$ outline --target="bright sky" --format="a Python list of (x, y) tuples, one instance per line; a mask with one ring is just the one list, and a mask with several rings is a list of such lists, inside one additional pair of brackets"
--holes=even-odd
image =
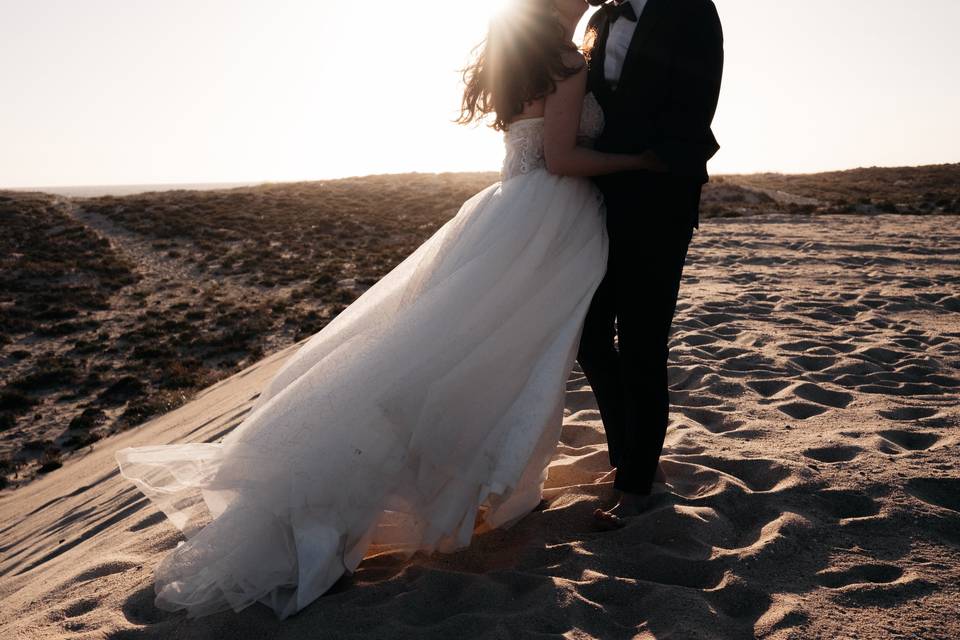
[[(467, 128), (450, 123), (459, 106), (459, 69), (486, 30), (486, 15), (499, 0), (412, 2), (393, 0), (0, 0), (0, 187), (321, 179), (383, 172), (498, 170), (502, 152), (501, 135), (487, 128)], [(956, 82), (960, 61), (960, 0), (716, 0), (726, 33), (726, 63), (723, 90), (714, 128), (722, 148), (710, 165), (711, 173), (769, 171), (802, 172), (870, 165), (909, 165), (960, 161), (960, 83)]]

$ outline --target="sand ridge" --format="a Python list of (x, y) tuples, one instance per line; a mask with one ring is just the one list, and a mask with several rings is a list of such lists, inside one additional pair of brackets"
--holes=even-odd
[(355, 573), (303, 611), (280, 624), (264, 606), (193, 620), (153, 609), (151, 570), (181, 537), (115, 469), (112, 452), (127, 445), (217, 440), (241, 420), (258, 392), (297, 345), (282, 350), (202, 392), (191, 402), (132, 431), (109, 437), (44, 477), (0, 499), (0, 633), (5, 637), (232, 637), (439, 638), (459, 637), (676, 638), (960, 638), (960, 471), (956, 447), (960, 441), (960, 235), (953, 217), (774, 216), (706, 221), (692, 241), (672, 338), (670, 381), (673, 406), (663, 465), (671, 482), (654, 496), (650, 510), (618, 532), (595, 532), (589, 513), (614, 501), (602, 427), (591, 391), (578, 368), (569, 377), (564, 426), (544, 493), (550, 504), (508, 529), (479, 533), (465, 551), (402, 559), (374, 548)]

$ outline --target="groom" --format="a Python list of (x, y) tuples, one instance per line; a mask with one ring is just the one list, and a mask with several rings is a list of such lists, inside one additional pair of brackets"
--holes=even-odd
[[(625, 525), (622, 518), (642, 512), (658, 472), (658, 464), (668, 423), (669, 401), (667, 382), (668, 340), (688, 245), (698, 223), (701, 186), (708, 181), (706, 162), (720, 149), (710, 127), (718, 101), (723, 63), (723, 35), (715, 6), (711, 0), (619, 0), (604, 4), (591, 18), (587, 32), (594, 39), (587, 85), (603, 107), (606, 125), (596, 144), (598, 151), (650, 154), (660, 161), (662, 172), (636, 171), (595, 178), (606, 202), (609, 251), (607, 271), (592, 300), (585, 321), (577, 358), (594, 392), (607, 438), (611, 465), (616, 467), (614, 486), (621, 496), (613, 510), (594, 512), (598, 522), (614, 528)], [(604, 0), (587, 0), (599, 6)]]

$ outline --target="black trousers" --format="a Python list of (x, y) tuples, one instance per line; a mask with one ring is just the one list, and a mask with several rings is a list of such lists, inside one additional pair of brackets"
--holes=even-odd
[(664, 442), (669, 417), (669, 395), (667, 385), (668, 343), (684, 262), (697, 218), (701, 185), (648, 174), (622, 174), (619, 179), (601, 182), (607, 209), (607, 227), (610, 240), (607, 271), (592, 300), (584, 323), (577, 359), (594, 392), (606, 434), (611, 466), (616, 467), (614, 487), (628, 493), (649, 494)]

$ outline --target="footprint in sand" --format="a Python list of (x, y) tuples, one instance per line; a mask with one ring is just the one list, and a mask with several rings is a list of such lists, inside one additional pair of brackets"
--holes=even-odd
[(696, 393), (692, 395), (688, 392), (682, 391), (674, 391), (670, 393), (671, 401), (671, 405), (675, 407), (693, 407), (691, 408), (718, 406), (724, 404), (724, 399), (707, 394)]
[(846, 318), (830, 310), (824, 308), (819, 310), (808, 312), (801, 314), (811, 319), (822, 321), (827, 323), (836, 324), (840, 323)]
[(799, 340), (799, 341), (782, 344), (778, 346), (781, 350), (793, 352), (798, 352), (802, 353), (821, 346), (821, 344), (812, 340)]
[(829, 350), (834, 353), (848, 354), (856, 349), (856, 345), (845, 342), (831, 341), (819, 346), (820, 348)]
[(570, 410), (572, 414), (585, 409), (596, 409), (596, 403), (595, 396), (589, 387), (585, 389), (573, 390), (567, 390), (565, 397), (565, 408)]
[(945, 309), (952, 312), (960, 312), (960, 296), (953, 296), (941, 300), (939, 304)]
[(860, 492), (840, 489), (828, 489), (819, 491), (815, 494), (821, 508), (831, 516), (838, 519), (859, 518), (873, 516), (879, 512), (879, 508), (874, 499)]
[(960, 355), (960, 344), (953, 342), (948, 342), (946, 338), (939, 337), (935, 338), (931, 338), (927, 343), (931, 346), (937, 346), (939, 352), (948, 355)]
[(152, 585), (148, 585), (128, 596), (122, 606), (122, 612), (128, 622), (142, 627), (160, 622), (174, 614), (163, 611), (154, 606), (154, 590)]
[(735, 316), (728, 313), (708, 313), (700, 315), (697, 315), (695, 319), (707, 326), (713, 326), (722, 325), (735, 320)]
[(913, 573), (906, 573), (897, 566), (883, 564), (865, 564), (842, 570), (829, 570), (821, 572), (818, 577), (821, 584), (833, 590), (840, 600), (852, 605), (869, 607), (888, 606), (895, 602), (916, 598), (930, 592), (933, 586)]
[(722, 612), (731, 617), (755, 620), (767, 611), (772, 602), (770, 595), (752, 586), (744, 579), (729, 573), (724, 576), (720, 585), (713, 589), (704, 590), (705, 596), (711, 600)]
[(909, 357), (908, 354), (901, 352), (881, 347), (871, 347), (853, 354), (855, 356), (860, 356), (866, 359), (879, 363), (888, 365), (896, 363), (905, 358)]
[(606, 449), (592, 449), (588, 447), (576, 449), (560, 445), (548, 469), (548, 475), (547, 482), (548, 486), (555, 487), (592, 483), (598, 476), (610, 471), (609, 455)]
[(880, 436), (902, 448), (911, 451), (921, 451), (929, 449), (942, 439), (938, 435), (927, 432), (921, 432), (902, 430), (888, 430), (879, 432)]
[(570, 447), (577, 448), (594, 445), (605, 444), (606, 440), (602, 430), (584, 424), (580, 424), (565, 422), (562, 427), (560, 438), (561, 443)]
[(703, 453), (708, 448), (691, 440), (685, 438), (676, 444), (668, 445), (665, 449), (665, 455), (691, 455)]
[(822, 371), (834, 365), (837, 361), (837, 357), (825, 356), (801, 355), (789, 358), (789, 361), (804, 370), (810, 372)]
[(738, 284), (744, 285), (748, 284), (752, 284), (758, 280), (760, 276), (758, 274), (751, 272), (746, 272), (748, 273), (735, 274), (730, 277), (730, 280)]
[(722, 360), (720, 366), (722, 374), (727, 377), (743, 377), (746, 375), (785, 375), (786, 373), (775, 360), (758, 353), (750, 353), (740, 356), (732, 356)]
[(904, 406), (889, 410), (881, 410), (878, 412), (880, 416), (886, 419), (894, 421), (912, 421), (930, 417), (937, 413), (937, 409), (929, 407), (909, 406)]
[(818, 580), (820, 584), (829, 588), (836, 589), (855, 584), (872, 583), (876, 584), (894, 582), (903, 575), (903, 570), (896, 566), (883, 564), (865, 564), (842, 570), (826, 570), (818, 573)]
[(755, 380), (746, 382), (747, 386), (765, 398), (769, 398), (789, 386), (790, 383), (779, 379), (770, 379), (768, 380)]
[(911, 478), (906, 485), (907, 492), (922, 501), (928, 504), (960, 513), (960, 479), (954, 478)]
[(84, 597), (70, 603), (65, 607), (56, 612), (50, 614), (51, 618), (57, 619), (61, 618), (73, 618), (81, 616), (94, 610), (100, 607), (102, 603), (101, 599), (93, 597)]
[(793, 389), (794, 395), (808, 401), (834, 408), (845, 408), (853, 401), (853, 395), (849, 393), (838, 391), (833, 391), (811, 383), (804, 383)]
[(804, 453), (805, 456), (814, 460), (825, 463), (832, 463), (852, 461), (856, 457), (864, 450), (856, 446), (840, 445), (835, 445), (824, 447), (807, 449)]
[(744, 386), (736, 382), (719, 378), (709, 383), (708, 390), (715, 394), (721, 398), (741, 398), (746, 392)]
[(820, 405), (797, 401), (776, 406), (780, 411), (795, 419), (804, 420), (817, 415), (824, 413), (829, 409)]
[(714, 375), (712, 370), (702, 365), (695, 365), (690, 367), (678, 366), (670, 366), (668, 369), (668, 375), (669, 387), (671, 390), (684, 391), (691, 391), (701, 388), (706, 377)]
[(675, 461), (702, 466), (735, 478), (741, 482), (754, 492), (766, 492), (785, 488), (785, 483), (794, 478), (795, 474), (791, 468), (774, 460), (755, 458), (725, 458), (706, 455), (694, 455), (676, 459)]
[(938, 384), (926, 383), (903, 383), (896, 380), (896, 374), (893, 374), (890, 380), (880, 380), (875, 384), (865, 384), (857, 389), (861, 392), (880, 395), (907, 396), (932, 396), (944, 394), (944, 387)]
[(844, 318), (851, 319), (856, 317), (861, 311), (865, 310), (865, 308), (859, 305), (832, 305), (826, 308), (831, 312)]
[(70, 582), (75, 583), (85, 582), (124, 572), (133, 568), (141, 566), (141, 563), (125, 560), (112, 560), (87, 569), (76, 575)]
[(724, 337), (730, 338), (738, 335), (743, 331), (740, 328), (732, 326), (722, 326), (716, 328), (714, 332)]
[(696, 407), (680, 407), (681, 412), (687, 417), (695, 421), (712, 433), (724, 433), (736, 429), (746, 423), (740, 420), (733, 420), (723, 413), (709, 409)]
[(717, 342), (718, 338), (708, 335), (700, 333), (689, 333), (680, 339), (681, 343), (692, 346), (701, 346), (711, 344)]

